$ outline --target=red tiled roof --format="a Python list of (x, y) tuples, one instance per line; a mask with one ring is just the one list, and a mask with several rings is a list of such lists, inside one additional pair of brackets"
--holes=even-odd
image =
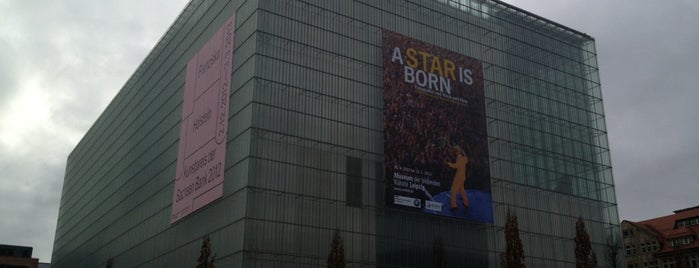
[(659, 232), (651, 227), (651, 226), (644, 225), (637, 222), (633, 222), (628, 220), (623, 220), (626, 222), (627, 222), (632, 225), (638, 229), (647, 233), (650, 235), (660, 238), (661, 236)]
[(699, 207), (694, 207), (693, 209), (683, 210), (678, 210), (677, 213), (666, 216), (661, 217), (647, 220), (638, 222), (640, 224), (647, 225), (662, 233), (666, 231), (673, 230), (676, 221), (678, 220), (695, 217), (699, 217)]
[[(691, 208), (675, 211), (675, 214), (638, 222), (634, 225), (642, 226), (655, 231), (663, 242), (661, 253), (669, 252), (678, 250), (693, 249), (699, 249), (699, 237), (696, 236), (699, 234), (699, 225), (685, 226), (675, 229), (675, 223), (679, 220), (690, 218), (699, 217), (699, 206)], [(670, 244), (668, 239), (678, 238), (690, 235), (694, 237), (693, 244), (673, 247)]]
[(671, 239), (672, 238), (677, 238), (697, 234), (691, 229), (693, 228), (684, 226), (677, 229), (667, 231), (663, 233), (663, 237)]

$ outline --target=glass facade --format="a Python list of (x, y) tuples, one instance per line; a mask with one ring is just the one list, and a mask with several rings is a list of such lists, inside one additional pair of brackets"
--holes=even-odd
[[(209, 235), (218, 267), (325, 267), (335, 232), (342, 236), (347, 267), (430, 267), (435, 241), (442, 241), (448, 267), (498, 267), (504, 247), (504, 220), (508, 210), (517, 215), (528, 267), (575, 267), (575, 220), (583, 217), (601, 268), (610, 266), (604, 260), (607, 237), (620, 233), (593, 38), (497, 1), (469, 0), (365, 0), (193, 1), (188, 6), (69, 156), (57, 226), (52, 267), (99, 267), (112, 258), (116, 267), (179, 267), (196, 265), (202, 237)], [(479, 60), (483, 69), (494, 224), (481, 223), (396, 209), (386, 205), (383, 158), (382, 33), (384, 29)], [(186, 63), (231, 14), (236, 13), (236, 25), (225, 175), (223, 197), (172, 225), (170, 218)]]

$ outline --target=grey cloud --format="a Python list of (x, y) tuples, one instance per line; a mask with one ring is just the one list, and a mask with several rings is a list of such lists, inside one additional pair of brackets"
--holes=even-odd
[[(3, 183), (2, 188), (3, 200), (12, 200), (16, 202), (1, 202), (0, 207), (0, 215), (7, 215), (0, 222), (0, 228), (3, 232), (3, 243), (26, 245), (34, 247), (34, 256), (39, 257), (43, 261), (47, 261), (51, 251), (55, 228), (57, 213), (57, 206), (60, 196), (62, 170), (57, 165), (46, 165), (39, 162), (27, 162), (19, 159), (0, 162), (0, 170), (13, 175), (4, 178), (4, 182), (13, 181), (9, 186)], [(26, 175), (33, 176), (32, 180), (25, 180)], [(4, 151), (2, 155), (8, 155)]]
[(18, 71), (16, 70), (17, 66), (15, 57), (16, 50), (9, 40), (9, 36), (4, 35), (0, 33), (0, 60), (0, 84), (0, 107), (7, 105), (7, 101), (17, 93), (12, 89), (15, 89), (17, 85), (17, 78), (16, 78)]
[[(0, 46), (3, 50), (0, 65), (0, 116), (22, 116), (8, 114), (7, 104), (13, 102), (15, 96), (23, 93), (22, 83), (31, 81), (44, 99), (51, 100), (43, 108), (49, 111), (48, 120), (40, 122), (30, 129), (31, 137), (22, 137), (20, 143), (0, 147), (0, 211), (0, 215), (14, 215), (14, 217), (0, 217), (0, 227), (3, 243), (27, 245), (34, 247), (34, 256), (43, 261), (50, 261), (66, 158), (78, 139), (82, 136), (137, 67), (184, 6), (185, 0), (134, 1), (83, 1), (79, 0), (55, 1), (28, 0), (0, 2)], [(5, 58), (6, 48), (14, 48), (10, 56)]]
[(699, 196), (695, 194), (699, 187), (697, 158), (699, 154), (699, 111), (695, 102), (699, 99), (699, 74), (699, 28), (695, 27), (699, 22), (695, 14), (699, 13), (699, 2), (689, 0), (665, 2), (659, 1), (544, 1), (522, 0), (515, 3), (542, 16), (593, 35), (596, 41), (610, 145), (621, 219), (641, 220), (669, 214), (674, 210), (699, 205)]

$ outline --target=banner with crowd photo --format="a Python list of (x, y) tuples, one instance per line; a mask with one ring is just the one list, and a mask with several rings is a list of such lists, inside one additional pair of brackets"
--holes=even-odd
[(437, 46), (389, 31), (384, 29), (382, 52), (383, 61), (384, 111), (384, 163), (386, 186), (386, 202), (388, 206), (426, 213), (490, 223), (494, 222), (489, 167), (489, 160), (482, 65), (480, 61)]

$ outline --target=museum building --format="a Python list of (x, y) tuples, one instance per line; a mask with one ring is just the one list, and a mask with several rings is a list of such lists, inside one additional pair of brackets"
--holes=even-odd
[(347, 267), (429, 267), (436, 263), (450, 267), (499, 267), (505, 247), (504, 226), (508, 212), (517, 216), (527, 267), (575, 267), (575, 222), (582, 217), (601, 268), (613, 266), (603, 260), (611, 237), (621, 237), (594, 41), (592, 37), (500, 1), (486, 0), (278, 0), (195, 1), (191, 1), (70, 154), (67, 162), (51, 267), (195, 267), (206, 237), (216, 267), (322, 267), (343, 262)]

